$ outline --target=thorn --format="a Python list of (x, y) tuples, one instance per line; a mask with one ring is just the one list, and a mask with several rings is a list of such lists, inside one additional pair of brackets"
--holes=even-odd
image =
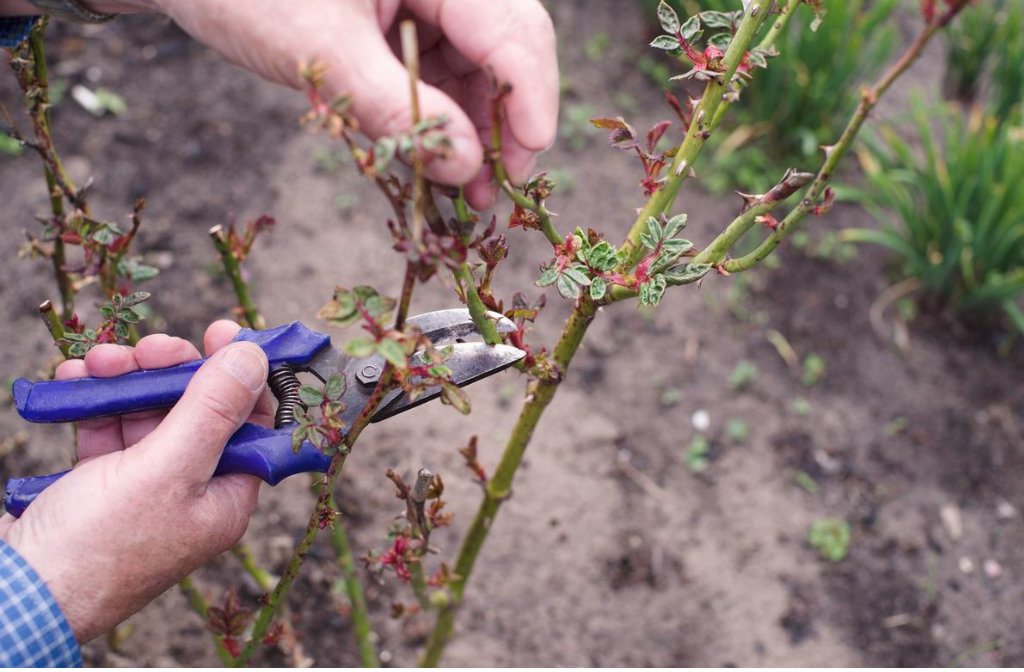
[(778, 221), (770, 214), (765, 214), (755, 218), (755, 222), (764, 226), (769, 229), (773, 231), (777, 229), (778, 225)]
[(825, 152), (826, 159), (830, 158), (836, 147), (835, 145), (820, 145), (820, 148)]
[(763, 195), (746, 194), (742, 192), (736, 191), (735, 193), (743, 199), (744, 203), (742, 208), (740, 214), (747, 211), (759, 203), (763, 196)]
[(683, 159), (676, 168), (675, 173), (676, 177), (682, 176), (688, 166), (688, 162), (684, 159)]

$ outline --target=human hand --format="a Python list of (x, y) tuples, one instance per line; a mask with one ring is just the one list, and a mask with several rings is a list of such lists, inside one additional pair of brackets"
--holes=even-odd
[(399, 58), (398, 22), (410, 17), (417, 22), (421, 55), (420, 107), (424, 116), (445, 116), (448, 120), (447, 132), (453, 143), (453, 157), (427, 166), (427, 177), (442, 183), (467, 186), (469, 204), (480, 210), (492, 205), (497, 192), (483, 163), (483, 146), (490, 140), (492, 87), (488, 70), (514, 87), (505, 102), (507, 115), (502, 131), (504, 160), (510, 179), (519, 185), (531, 176), (538, 153), (554, 142), (559, 102), (559, 78), (554, 30), (548, 15), (538, 0), (305, 0), (295, 3), (259, 0), (85, 0), (89, 6), (104, 13), (148, 8), (168, 15), (196, 39), (221, 52), (228, 59), (268, 79), (299, 88), (299, 63), (323, 62), (329, 66), (324, 83), (329, 100), (343, 94), (351, 96), (354, 114), (364, 132), (372, 138), (407, 130), (412, 126), (408, 74)]
[[(209, 559), (228, 549), (242, 537), (257, 502), (260, 480), (248, 475), (212, 476), (227, 440), (244, 421), (272, 424), (272, 404), (265, 388), (268, 364), (263, 351), (252, 343), (229, 344), (240, 327), (224, 320), (210, 326), (204, 338), (204, 350), (213, 356), (194, 376), (180, 402), (172, 409), (78, 423), (78, 463), (72, 472), (45, 490), (19, 520), (7, 515), (0, 519), (0, 537), (17, 551), (46, 582), (80, 642), (87, 642), (125, 619)], [(135, 348), (103, 344), (91, 350), (84, 360), (70, 360), (57, 367), (58, 380), (85, 376), (110, 377), (141, 369), (165, 367), (199, 358), (198, 350), (184, 339), (155, 335), (141, 339)]]

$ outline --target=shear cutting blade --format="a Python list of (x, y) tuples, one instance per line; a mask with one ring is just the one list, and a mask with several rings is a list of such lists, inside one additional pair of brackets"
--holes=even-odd
[[(483, 343), (457, 343), (452, 345), (453, 353), (444, 363), (452, 370), (451, 378), (460, 388), (504, 370), (523, 358), (527, 353), (512, 346), (502, 345), (491, 346)], [(372, 418), (371, 422), (378, 422), (435, 399), (441, 394), (440, 386), (435, 386), (427, 389), (425, 393), (413, 401), (402, 390), (397, 390), (387, 397)]]

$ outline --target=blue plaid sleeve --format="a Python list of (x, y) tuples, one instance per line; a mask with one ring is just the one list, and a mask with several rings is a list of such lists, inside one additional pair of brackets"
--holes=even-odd
[(38, 17), (32, 16), (30, 17), (0, 17), (0, 47), (7, 48), (13, 47), (23, 40), (27, 36), (29, 31)]
[(11, 547), (0, 540), (0, 667), (82, 667), (81, 652), (71, 629), (55, 600), (43, 581)]

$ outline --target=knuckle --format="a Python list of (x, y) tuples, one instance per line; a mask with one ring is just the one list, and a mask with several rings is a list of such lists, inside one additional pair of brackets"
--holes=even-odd
[(243, 421), (242, 412), (236, 406), (229, 402), (226, 398), (209, 393), (204, 393), (198, 398), (197, 403), (205, 422), (214, 424), (216, 428), (222, 428), (228, 431), (232, 431)]

